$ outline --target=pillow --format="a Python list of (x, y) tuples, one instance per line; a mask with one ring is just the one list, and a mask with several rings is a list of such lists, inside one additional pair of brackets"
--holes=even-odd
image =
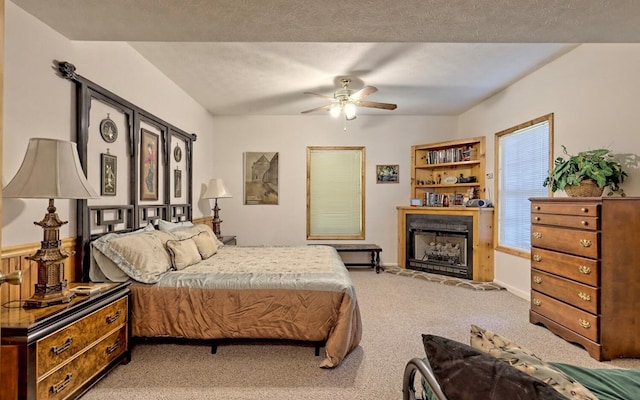
[(467, 345), (446, 338), (433, 335), (422, 335), (425, 352), (436, 378), (444, 394), (450, 399), (480, 399), (503, 400), (566, 400), (566, 398), (545, 383), (516, 369), (501, 361)]
[(137, 281), (145, 283), (156, 283), (164, 273), (171, 269), (171, 260), (169, 255), (165, 248), (165, 243), (169, 240), (175, 239), (170, 233), (158, 231), (146, 231), (130, 235), (105, 235), (106, 239), (102, 241), (96, 240), (93, 245), (119, 267), (124, 272), (130, 277)]
[(539, 379), (552, 387), (567, 398), (578, 400), (597, 400), (599, 399), (580, 383), (552, 365), (543, 361), (529, 350), (506, 338), (487, 330), (471, 325), (470, 338), (470, 343), (473, 348), (483, 351), (496, 358), (509, 364), (521, 371)]
[(200, 233), (192, 237), (197, 247), (199, 254), (202, 259), (206, 259), (212, 256), (217, 253), (218, 247), (218, 242), (213, 238), (206, 232), (200, 232)]
[(191, 238), (188, 239), (176, 240), (170, 240), (166, 242), (167, 249), (171, 257), (172, 265), (176, 270), (181, 270), (202, 260), (195, 241)]
[(213, 231), (212, 228), (207, 225), (203, 224), (196, 224), (191, 227), (186, 227), (176, 229), (170, 232), (180, 239), (192, 237), (202, 232), (206, 232), (217, 244), (218, 248), (225, 246), (216, 236)]
[(636, 398), (640, 392), (640, 369), (632, 369), (610, 368), (603, 369), (595, 368), (585, 368), (573, 365), (561, 363), (550, 363), (555, 367), (566, 373), (573, 378), (578, 380), (601, 400), (608, 399), (626, 400)]
[(189, 221), (176, 222), (172, 222), (164, 220), (159, 220), (158, 225), (158, 229), (165, 232), (169, 232), (173, 231), (177, 229), (188, 227), (192, 227), (193, 223)]

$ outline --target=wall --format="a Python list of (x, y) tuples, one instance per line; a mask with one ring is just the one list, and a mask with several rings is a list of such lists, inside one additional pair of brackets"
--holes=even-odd
[[(208, 179), (213, 170), (210, 152), (214, 127), (213, 117), (127, 44), (115, 42), (71, 42), (9, 1), (6, 5), (6, 25), (4, 138), (2, 186), (6, 185), (17, 171), (23, 159), (29, 138), (44, 137), (75, 141), (74, 84), (57, 76), (52, 60), (69, 61), (77, 67), (77, 73), (97, 83), (133, 103), (188, 132), (195, 132), (198, 136), (194, 151), (194, 186)], [(41, 241), (42, 231), (32, 222), (41, 220), (46, 211), (46, 200), (4, 199), (2, 214), (2, 246)], [(59, 216), (70, 223), (61, 228), (60, 238), (75, 236), (75, 201), (56, 200)], [(210, 213), (200, 214), (197, 209), (193, 212), (196, 218)], [(89, 164), (89, 168), (99, 168), (99, 159), (94, 165)], [(99, 191), (99, 182), (91, 182), (95, 189)]]
[[(640, 134), (637, 122), (640, 81), (637, 74), (640, 69), (640, 44), (583, 44), (480, 104), (459, 116), (459, 132), (480, 131), (487, 137), (487, 172), (494, 172), (494, 133), (549, 113), (554, 113), (554, 157), (562, 154), (561, 144), (574, 153), (588, 149), (607, 147), (615, 153), (627, 153), (640, 154)], [(495, 281), (504, 285), (520, 296), (528, 298), (530, 287), (530, 264), (528, 259), (495, 252)], [(640, 196), (640, 168), (631, 168), (623, 187), (629, 196)]]

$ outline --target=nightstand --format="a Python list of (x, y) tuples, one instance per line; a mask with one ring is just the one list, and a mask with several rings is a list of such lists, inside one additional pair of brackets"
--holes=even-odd
[(128, 319), (130, 290), (129, 283), (69, 283), (71, 289), (77, 286), (99, 286), (100, 290), (87, 295), (77, 295), (70, 302), (42, 308), (25, 309), (17, 302), (15, 306), (3, 307), (0, 312), (2, 354), (14, 354), (8, 359), (2, 358), (3, 367), (7, 364), (18, 371), (18, 384), (9, 386), (12, 393), (5, 393), (5, 377), (0, 378), (0, 398), (41, 399), (70, 399), (79, 397), (103, 376), (120, 363), (127, 363), (130, 358)]
[(222, 236), (220, 239), (224, 245), (237, 245), (237, 243), (236, 236)]

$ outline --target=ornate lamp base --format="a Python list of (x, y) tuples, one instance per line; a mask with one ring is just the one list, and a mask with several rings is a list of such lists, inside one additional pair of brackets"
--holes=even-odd
[[(54, 285), (55, 289), (51, 287), (45, 288), (50, 292), (44, 294), (36, 293), (29, 299), (24, 301), (23, 308), (42, 308), (57, 304), (70, 302), (77, 294), (73, 293), (66, 289), (66, 280), (57, 285)], [(56, 286), (61, 286), (64, 288), (60, 291)], [(36, 292), (38, 289), (36, 284), (36, 286)]]

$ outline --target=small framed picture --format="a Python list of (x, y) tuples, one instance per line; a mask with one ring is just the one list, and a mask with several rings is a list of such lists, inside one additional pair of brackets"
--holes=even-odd
[(410, 206), (419, 207), (421, 207), (423, 204), (422, 199), (420, 198), (410, 198)]
[(376, 183), (380, 184), (381, 183), (399, 183), (399, 165), (395, 164), (396, 165), (376, 165)]
[(177, 169), (175, 170), (174, 171), (174, 197), (176, 198), (180, 198), (182, 194), (182, 177), (181, 170)]
[(100, 123), (99, 129), (102, 137), (105, 142), (110, 143), (115, 142), (118, 136), (118, 129), (114, 121), (110, 119), (109, 114), (107, 114), (107, 118), (103, 119)]
[(106, 196), (116, 196), (117, 180), (117, 157), (114, 155), (102, 153), (101, 156), (101, 195)]
[(140, 200), (158, 200), (158, 167), (159, 135), (150, 131), (143, 129), (141, 131), (140, 169), (139, 171), (140, 177)]

